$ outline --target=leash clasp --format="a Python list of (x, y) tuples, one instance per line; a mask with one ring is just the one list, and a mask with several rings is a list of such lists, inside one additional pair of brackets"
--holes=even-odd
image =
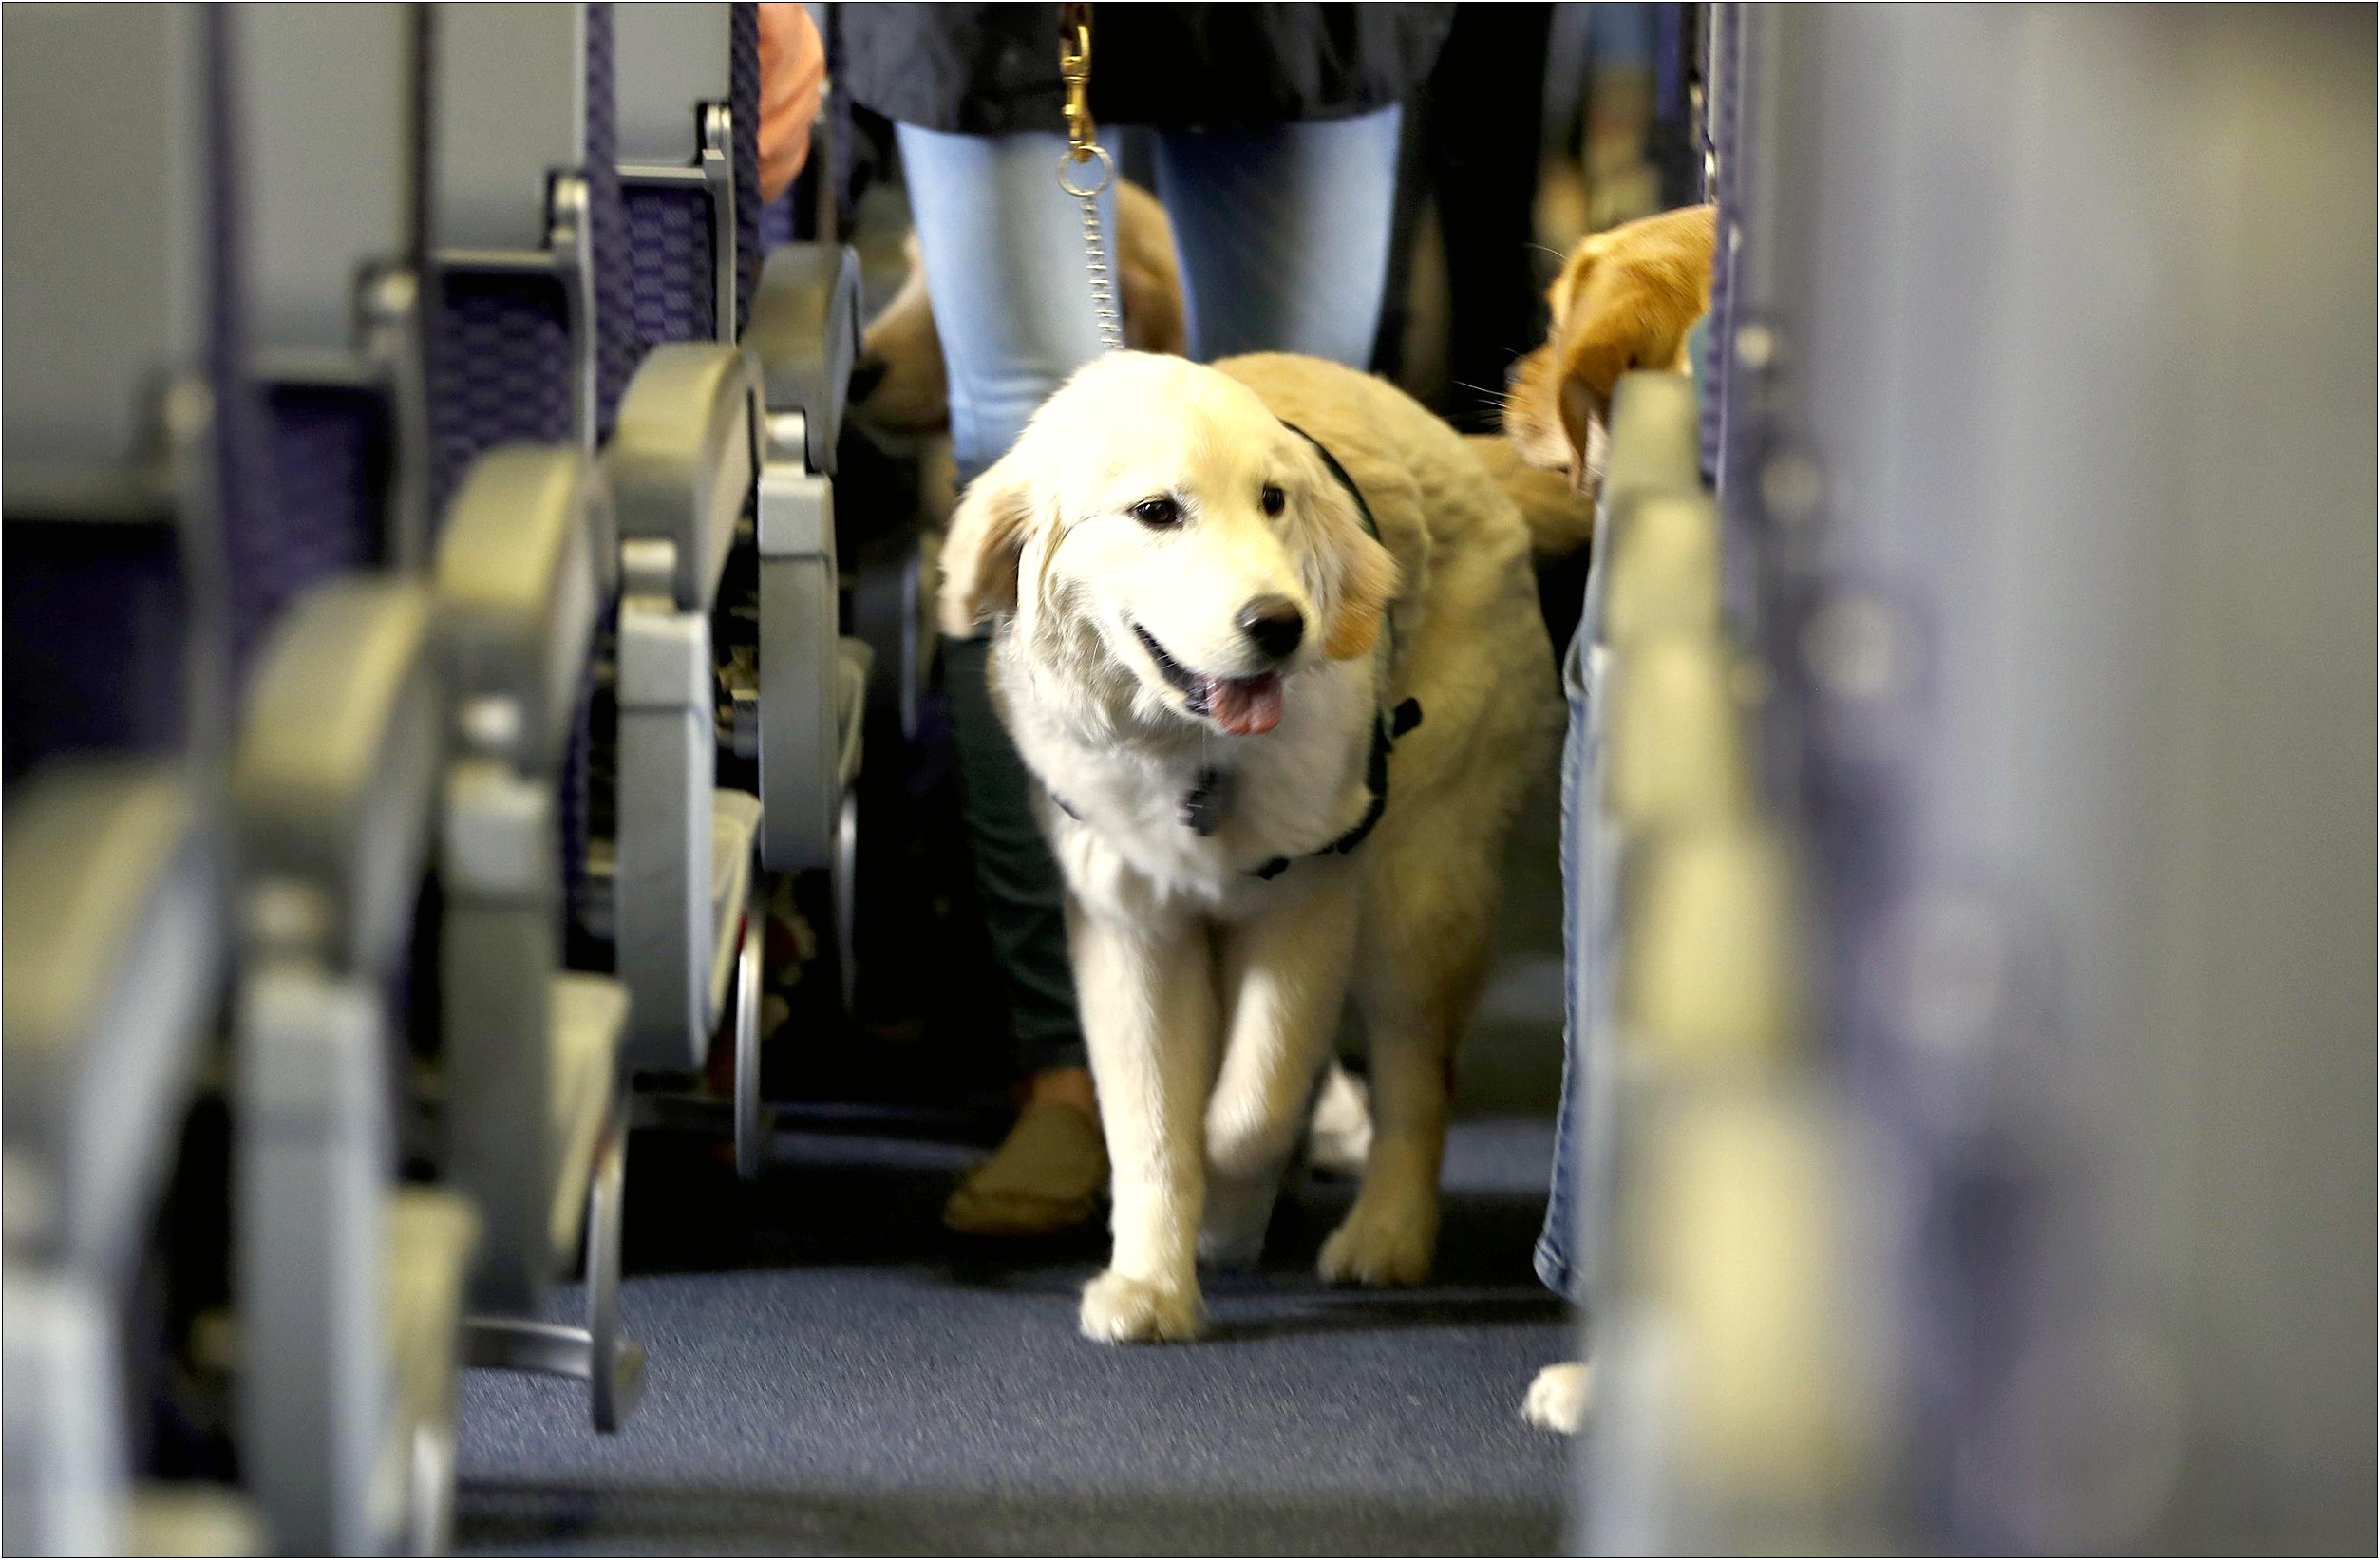
[(1089, 4), (1068, 4), (1061, 7), (1059, 53), (1062, 78), (1066, 88), (1066, 114), (1070, 160), (1076, 162), (1087, 161), (1097, 153), (1096, 129), (1088, 105), (1087, 94), (1091, 62)]

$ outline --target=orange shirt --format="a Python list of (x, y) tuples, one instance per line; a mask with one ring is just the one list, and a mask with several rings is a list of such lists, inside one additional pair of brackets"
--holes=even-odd
[(825, 65), (823, 44), (804, 6), (791, 3), (765, 3), (758, 6), (761, 81), (759, 144), (763, 202), (774, 201), (791, 185), (809, 155), (811, 126), (818, 116), (824, 84)]

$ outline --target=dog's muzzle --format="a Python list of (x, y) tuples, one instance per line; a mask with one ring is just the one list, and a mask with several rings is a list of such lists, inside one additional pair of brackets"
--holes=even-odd
[(1191, 714), (1212, 721), (1231, 735), (1256, 735), (1271, 730), (1281, 719), (1283, 702), (1282, 678), (1275, 671), (1244, 678), (1211, 677), (1192, 670), (1174, 658), (1146, 630), (1134, 622), (1133, 632), (1165, 682), (1181, 693)]

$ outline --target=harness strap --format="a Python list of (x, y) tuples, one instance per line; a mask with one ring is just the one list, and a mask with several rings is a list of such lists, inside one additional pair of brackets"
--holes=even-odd
[[(1388, 788), (1388, 760), (1394, 741), (1420, 725), (1424, 715), (1419, 700), (1408, 697), (1387, 714), (1376, 710), (1366, 774), (1369, 802), (1361, 819), (1342, 836), (1309, 855), (1314, 856), (1351, 854), (1369, 836), (1385, 812)], [(1327, 446), (1299, 425), (1283, 420), (1283, 425), (1306, 441), (1319, 457), (1332, 476), (1354, 501), (1366, 532), (1376, 542), (1383, 540), (1374, 517), (1359, 485)], [(1299, 857), (1276, 856), (1253, 869), (1251, 874), (1266, 881), (1282, 874)]]
[[(1407, 698), (1389, 715), (1376, 713), (1366, 778), (1369, 799), (1365, 815), (1354, 826), (1331, 843), (1312, 853), (1308, 856), (1351, 853), (1363, 843), (1382, 817), (1388, 800), (1388, 761), (1394, 740), (1419, 725), (1423, 715), (1418, 700)], [(1251, 870), (1251, 875), (1268, 880), (1278, 875), (1302, 857), (1276, 856)]]
[(1299, 425), (1283, 420), (1281, 424), (1307, 442), (1320, 458), (1330, 473), (1356, 504), (1364, 528), (1372, 540), (1379, 542), (1383, 540), (1371, 510), (1360, 488), (1329, 448)]

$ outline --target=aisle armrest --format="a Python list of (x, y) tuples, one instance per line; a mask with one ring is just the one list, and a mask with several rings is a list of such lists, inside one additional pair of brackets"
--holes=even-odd
[(764, 263), (743, 340), (762, 369), (766, 407), (771, 414), (798, 412), (805, 417), (804, 452), (807, 469), (832, 477), (851, 372), (859, 348), (861, 290), (858, 255), (850, 247), (794, 242), (774, 249)]
[(674, 343), (653, 348), (630, 382), (603, 458), (616, 504), (618, 531), (623, 545), (662, 545), (671, 548), (670, 595), (680, 610), (708, 611), (759, 469), (760, 383), (751, 361), (735, 348), (707, 343)]

